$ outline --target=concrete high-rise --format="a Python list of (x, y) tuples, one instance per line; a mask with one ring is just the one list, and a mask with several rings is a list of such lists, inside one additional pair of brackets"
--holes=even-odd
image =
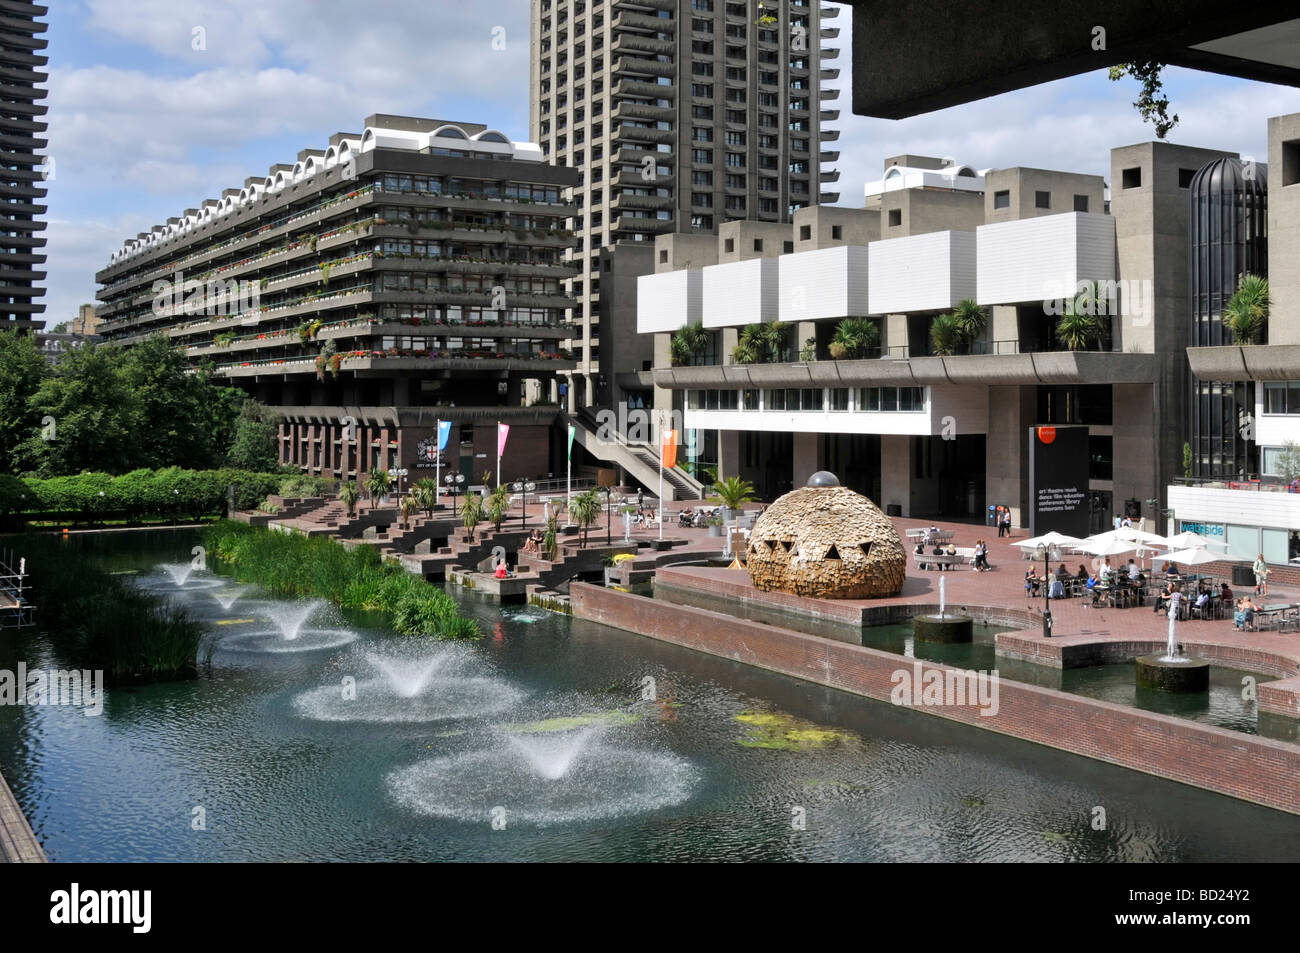
[(46, 48), (47, 40), (37, 35), (46, 31), (46, 24), (38, 21), (48, 9), (37, 4), (4, 0), (0, 7), (0, 197), (5, 204), (0, 237), (0, 255), (4, 256), (0, 271), (0, 328), (34, 329), (43, 324), (37, 317), (46, 307), (36, 299), (43, 297), (45, 272), (35, 269), (47, 259), (39, 250), (45, 246), (44, 223), (37, 218), (46, 212), (46, 206), (36, 202), (45, 196), (43, 158), (36, 153), (46, 147), (46, 139), (37, 138), (48, 126), (40, 119), (48, 108), (41, 103), (47, 92), (35, 85), (48, 79), (46, 73), (37, 71), (46, 65), (48, 58), (36, 52)]
[(571, 254), (581, 267), (572, 281), (571, 349), (578, 364), (568, 380), (567, 407), (653, 403), (652, 389), (643, 378), (653, 363), (652, 341), (636, 335), (635, 278), (654, 271), (654, 238), (672, 232), (714, 235), (728, 221), (768, 223), (784, 239), (796, 209), (839, 200), (838, 193), (820, 191), (839, 174), (821, 167), (838, 159), (838, 152), (821, 150), (839, 134), (823, 127), (839, 114), (821, 103), (837, 94), (820, 83), (837, 78), (838, 69), (822, 67), (840, 52), (823, 44), (839, 35), (835, 26), (822, 26), (841, 12), (812, 0), (532, 0), (531, 135), (551, 162), (578, 170), (581, 177), (572, 198), (579, 211), (572, 224), (582, 243)]

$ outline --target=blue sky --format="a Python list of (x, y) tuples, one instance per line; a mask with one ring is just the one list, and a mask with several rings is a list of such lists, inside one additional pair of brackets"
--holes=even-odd
[[(94, 274), (124, 240), (278, 163), (293, 161), (301, 148), (323, 148), (334, 131), (359, 131), (371, 113), (390, 113), (487, 123), (516, 139), (528, 138), (528, 0), (52, 0), (49, 15), (49, 148), (56, 170), (49, 187), (47, 323), (70, 319), (78, 304), (95, 299)], [(828, 106), (840, 108), (840, 205), (861, 205), (863, 183), (879, 177), (883, 158), (904, 152), (948, 156), (978, 168), (1023, 165), (1109, 175), (1109, 148), (1154, 138), (1130, 105), (1137, 94), (1133, 81), (1110, 82), (1102, 71), (900, 121), (854, 117), (846, 95)], [(1178, 69), (1169, 70), (1165, 86), (1181, 121), (1169, 140), (1265, 158), (1267, 117), (1300, 110), (1300, 91)], [(831, 85), (848, 88), (852, 13), (845, 7), (838, 18), (841, 78)], [(492, 48), (495, 27), (505, 28), (505, 50)]]

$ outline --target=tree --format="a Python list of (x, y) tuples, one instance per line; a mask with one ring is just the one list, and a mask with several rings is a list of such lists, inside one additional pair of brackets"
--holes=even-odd
[(931, 348), (934, 354), (941, 356), (949, 356), (954, 354), (961, 343), (962, 337), (956, 318), (950, 313), (944, 313), (936, 316), (932, 322), (930, 330), (931, 342)]
[(776, 363), (788, 359), (787, 350), (788, 327), (780, 321), (747, 325), (742, 330), (732, 353), (733, 362), (739, 364), (762, 363)]
[(269, 472), (275, 470), (279, 463), (278, 448), (278, 432), (279, 416), (253, 399), (244, 400), (234, 426), (234, 436), (225, 460), (228, 466), (255, 472)]
[(589, 490), (574, 496), (570, 511), (570, 518), (583, 530), (582, 547), (586, 546), (589, 528), (597, 519), (601, 511), (601, 501), (594, 490)]
[(1124, 63), (1110, 68), (1109, 77), (1111, 81), (1118, 81), (1128, 74), (1140, 82), (1141, 88), (1139, 99), (1133, 103), (1145, 122), (1150, 122), (1154, 125), (1157, 138), (1164, 139), (1179, 121), (1177, 113), (1170, 119), (1168, 115), (1169, 99), (1163, 93), (1161, 72), (1165, 64), (1153, 61)]
[(431, 519), (434, 509), (437, 504), (438, 486), (436, 479), (426, 477), (417, 482), (414, 489), (415, 496), (421, 507)]
[(675, 331), (670, 340), (670, 353), (671, 363), (676, 366), (693, 364), (706, 353), (711, 337), (710, 332), (700, 325), (687, 325)]
[(468, 533), (468, 539), (473, 540), (476, 527), (482, 521), (484, 514), (483, 498), (481, 494), (475, 493), (467, 493), (460, 507), (462, 522)]
[(391, 490), (393, 486), (392, 476), (386, 468), (377, 468), (370, 473), (366, 485), (366, 490), (370, 497), (372, 507), (376, 506), (380, 498), (386, 496)]
[(410, 517), (419, 511), (420, 505), (418, 501), (415, 497), (414, 493), (410, 493), (401, 498), (399, 507), (403, 520), (403, 529), (410, 529)]
[(193, 469), (207, 469), (219, 466), (235, 434), (235, 423), (245, 398), (241, 391), (218, 386), (214, 381), (210, 366), (192, 373), (184, 355), (161, 332), (124, 351), (112, 348), (108, 350), (120, 364), (120, 374), (136, 405), (142, 426), (136, 432), (120, 436), (130, 442), (134, 451), (133, 466), (156, 468), (175, 465)]
[(13, 472), (17, 447), (40, 423), (40, 417), (33, 414), (29, 405), (48, 370), (48, 364), (37, 349), (34, 336), (19, 334), (15, 331), (0, 331), (0, 472)]
[(1247, 273), (1240, 277), (1237, 289), (1223, 307), (1223, 324), (1233, 332), (1235, 344), (1242, 345), (1256, 344), (1265, 329), (1271, 305), (1268, 279)]
[(1065, 313), (1058, 319), (1055, 330), (1058, 341), (1071, 351), (1089, 350), (1101, 340), (1101, 327), (1095, 317), (1067, 306)]
[(485, 513), (488, 521), (494, 524), (495, 530), (499, 532), (502, 524), (508, 512), (510, 497), (510, 493), (507, 487), (499, 485), (488, 496), (485, 502)]
[(1282, 450), (1276, 455), (1276, 465), (1278, 473), (1286, 483), (1291, 483), (1300, 478), (1300, 444), (1292, 440), (1288, 440), (1283, 443)]
[(360, 498), (360, 492), (355, 481), (347, 481), (343, 483), (338, 492), (338, 499), (346, 506), (349, 518), (352, 518), (355, 514), (355, 507)]
[(753, 484), (736, 476), (731, 476), (715, 483), (712, 490), (721, 500), (724, 506), (729, 510), (739, 509), (743, 503), (755, 500), (755, 488)]
[(880, 346), (880, 332), (878, 323), (872, 319), (857, 317), (849, 317), (840, 321), (836, 327), (829, 346), (831, 357), (837, 360), (850, 359), (862, 359), (874, 356)]
[(69, 333), (69, 321), (63, 321), (56, 324), (48, 333), (59, 334)]
[(542, 549), (549, 561), (554, 562), (558, 554), (558, 527), (556, 515), (552, 515), (547, 518), (546, 528), (543, 535)]
[(44, 477), (79, 473), (86, 470), (121, 474), (142, 466), (138, 442), (145, 423), (140, 414), (140, 404), (119, 370), (120, 352), (108, 346), (88, 346), (70, 351), (52, 370), (29, 400), (30, 415), (41, 425), (17, 450), (16, 465)]
[(1185, 478), (1191, 479), (1193, 471), (1193, 455), (1190, 443), (1185, 441), (1182, 456), (1182, 464)]
[(965, 299), (960, 302), (953, 311), (952, 315), (962, 340), (963, 345), (969, 348), (973, 341), (981, 335), (987, 327), (988, 319), (987, 312), (972, 299)]

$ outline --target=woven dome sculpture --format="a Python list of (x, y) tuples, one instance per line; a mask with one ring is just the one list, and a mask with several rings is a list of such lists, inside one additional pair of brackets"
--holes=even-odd
[(907, 560), (905, 548), (891, 520), (868, 498), (840, 485), (831, 474), (818, 474), (805, 486), (779, 497), (758, 519), (750, 535), (745, 566), (756, 589), (831, 599), (883, 598), (898, 594), (902, 590)]

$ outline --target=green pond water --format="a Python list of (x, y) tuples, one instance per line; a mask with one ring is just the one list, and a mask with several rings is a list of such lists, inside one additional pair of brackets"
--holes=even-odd
[[(1293, 859), (1300, 851), (1300, 819), (1263, 808), (537, 609), (464, 602), (486, 635), (478, 645), (442, 645), (395, 635), (377, 617), (318, 607), (287, 640), (278, 624), (293, 627), (304, 610), (198, 572), (180, 584), (156, 566), (188, 562), (193, 535), (158, 532), (78, 540), (145, 585), (190, 605), (217, 642), (210, 670), (194, 681), (111, 691), (99, 718), (72, 707), (0, 707), (0, 766), (53, 861), (577, 860), (1180, 861)], [(57, 665), (39, 632), (0, 635), (0, 667)], [(1121, 690), (1103, 671), (1087, 691), (1103, 698)], [(879, 633), (906, 654), (911, 636)], [(975, 668), (997, 667), (980, 662), (983, 643), (966, 649)], [(1226, 701), (1215, 718), (1233, 718)]]

